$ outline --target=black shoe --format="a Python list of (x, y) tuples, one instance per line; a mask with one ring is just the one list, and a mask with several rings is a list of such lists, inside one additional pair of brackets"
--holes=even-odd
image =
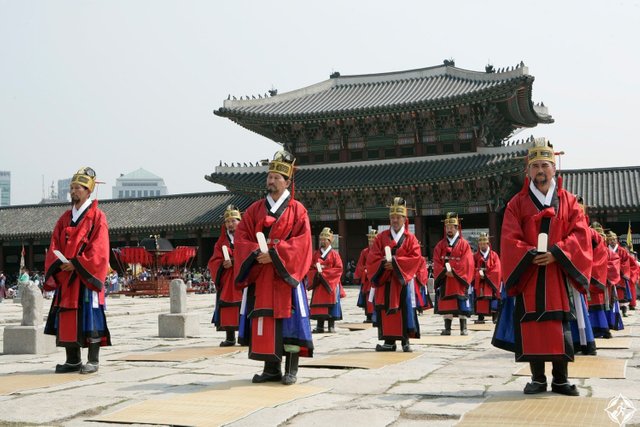
[(531, 382), (526, 384), (525, 388), (524, 389), (524, 394), (537, 394), (541, 393), (546, 392), (547, 388), (547, 383), (542, 383), (533, 381)]
[(391, 352), (396, 351), (396, 344), (377, 344), (375, 350), (375, 351), (380, 352)]
[(89, 362), (86, 364), (82, 365), (80, 372), (82, 374), (90, 374), (94, 373), (98, 371), (99, 365), (96, 363)]
[(291, 385), (296, 383), (297, 379), (298, 378), (294, 375), (287, 373), (282, 377), (281, 382), (282, 384), (287, 385)]
[(485, 320), (474, 320), (474, 324), (485, 324)]
[(463, 336), (467, 336), (468, 334), (468, 330), (466, 329), (464, 329), (460, 331), (460, 335)]
[(220, 343), (220, 347), (226, 347), (235, 346), (236, 342), (236, 340), (225, 340)]
[(81, 362), (75, 364), (63, 363), (65, 364), (57, 364), (55, 368), (55, 373), (65, 373), (80, 372), (83, 366)]
[(608, 331), (602, 335), (604, 339), (608, 339), (612, 338), (612, 335), (610, 331)]
[(312, 330), (312, 333), (325, 333), (325, 332), (324, 328), (317, 328), (317, 327)]
[(634, 306), (629, 306), (629, 310), (631, 310), (635, 311), (636, 309), (636, 307)]
[(278, 382), (282, 380), (282, 374), (280, 373), (268, 373), (264, 372), (260, 374), (255, 374), (253, 378), (252, 379), (252, 383)]
[(445, 336), (450, 336), (451, 334), (451, 330), (449, 329), (446, 329), (442, 330), (442, 331), (440, 335)]
[(403, 352), (413, 352), (413, 350), (410, 345), (409, 343), (405, 343), (407, 344), (403, 344), (402, 347)]
[(561, 394), (569, 396), (579, 396), (579, 392), (576, 386), (569, 383), (559, 384), (553, 383), (552, 381), (551, 390), (552, 392)]

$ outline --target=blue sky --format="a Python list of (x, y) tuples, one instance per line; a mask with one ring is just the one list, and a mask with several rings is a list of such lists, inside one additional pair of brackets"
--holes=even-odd
[(451, 57), (461, 69), (482, 70), (488, 62), (501, 69), (524, 61), (535, 78), (533, 100), (545, 103), (557, 122), (522, 131), (516, 138), (546, 135), (564, 155), (561, 166), (566, 169), (637, 165), (637, 101), (640, 97), (638, 41), (640, 37), (640, 1), (453, 1), (238, 1), (228, 2), (183, 0), (63, 1), (0, 0), (0, 169), (12, 172), (12, 204), (37, 203), (42, 196), (42, 186), (69, 176), (82, 165), (93, 166), (103, 184), (97, 198), (110, 198), (116, 177), (142, 167), (164, 178), (170, 194), (222, 190), (202, 178), (220, 162), (251, 162), (271, 157), (278, 145), (211, 113), (230, 95), (240, 96), (263, 93), (274, 87), (281, 93), (326, 80), (334, 70), (344, 75), (385, 72), (434, 66)]

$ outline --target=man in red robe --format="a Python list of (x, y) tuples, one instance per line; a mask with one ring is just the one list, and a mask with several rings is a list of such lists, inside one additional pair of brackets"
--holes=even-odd
[(609, 246), (609, 241), (613, 242), (617, 242), (617, 237), (614, 232), (612, 237), (610, 232), (606, 234), (608, 260), (607, 263), (607, 289), (610, 300), (609, 301), (609, 307), (608, 318), (610, 330), (623, 330), (624, 327), (620, 310), (620, 303), (618, 299), (617, 285), (622, 281), (621, 274), (621, 264), (618, 252), (611, 250), (611, 246)]
[(404, 353), (412, 351), (409, 342), (409, 337), (420, 338), (420, 333), (415, 304), (412, 297), (414, 290), (413, 280), (418, 270), (422, 257), (419, 242), (409, 230), (406, 201), (397, 196), (390, 207), (390, 228), (378, 234), (374, 242), (367, 259), (367, 270), (372, 282), (372, 286), (376, 288), (375, 295), (375, 304), (379, 339), (384, 340), (384, 344), (376, 346), (376, 351), (396, 351), (395, 341), (400, 339)]
[(371, 282), (367, 272), (366, 264), (368, 255), (377, 235), (377, 230), (371, 229), (367, 235), (368, 242), (368, 246), (361, 251), (356, 267), (354, 275), (354, 279), (355, 283), (360, 285), (360, 290), (357, 305), (365, 310), (365, 323), (372, 323), (372, 316), (374, 312), (374, 306)]
[[(269, 164), (266, 184), (268, 193), (266, 199), (255, 202), (248, 208), (237, 228), (235, 236), (234, 267), (236, 287), (247, 288), (246, 310), (251, 330), (249, 346), (249, 359), (265, 361), (263, 373), (254, 376), (252, 381), (256, 383), (275, 381), (288, 385), (296, 383), (299, 357), (311, 357), (313, 352), (307, 297), (303, 281), (308, 273), (312, 258), (312, 249), (310, 225), (307, 211), (301, 203), (295, 200), (289, 190), (294, 170), (294, 159), (289, 153), (282, 151), (277, 153)], [(284, 377), (281, 370), (281, 361), (286, 354)]]
[(324, 322), (328, 320), (328, 333), (335, 333), (335, 321), (343, 319), (340, 304), (340, 280), (343, 273), (343, 264), (340, 256), (337, 251), (333, 250), (331, 245), (334, 235), (330, 228), (324, 227), (319, 236), (319, 242), (320, 248), (313, 253), (312, 263), (307, 276), (308, 287), (312, 292), (310, 303), (310, 318), (317, 320), (317, 327), (311, 332), (316, 333), (325, 333)]
[(239, 315), (243, 291), (234, 286), (233, 261), (234, 237), (236, 228), (241, 219), (240, 211), (230, 204), (224, 212), (224, 226), (221, 230), (221, 234), (214, 247), (214, 252), (208, 263), (208, 267), (216, 287), (216, 304), (212, 321), (218, 331), (226, 331), (226, 339), (219, 344), (223, 347), (236, 345), (235, 331), (239, 329)]
[(524, 389), (524, 394), (534, 394), (546, 391), (545, 361), (551, 361), (553, 366), (552, 392), (573, 396), (580, 395), (576, 387), (568, 382), (568, 362), (574, 360), (574, 350), (569, 320), (576, 318), (571, 302), (567, 283), (584, 293), (588, 290), (592, 258), (591, 240), (584, 214), (573, 195), (561, 188), (561, 178), (556, 179), (555, 158), (553, 148), (544, 137), (535, 140), (529, 151), (524, 188), (510, 200), (504, 214), (501, 245), (503, 249), (501, 257), (505, 285), (508, 295), (515, 297), (515, 311), (512, 319), (501, 318), (499, 322), (511, 320), (514, 324), (515, 340), (515, 361), (531, 363), (532, 380)]
[(627, 249), (619, 245), (617, 234), (610, 230), (607, 235), (607, 241), (610, 250), (618, 255), (620, 259), (620, 280), (615, 285), (617, 297), (623, 317), (627, 317), (627, 311), (631, 296), (630, 288), (631, 270), (630, 257)]
[(435, 313), (443, 315), (445, 328), (440, 335), (451, 335), (451, 328), (453, 317), (460, 317), (460, 335), (467, 335), (467, 319), (471, 313), (471, 306), (469, 298), (469, 290), (474, 274), (474, 260), (471, 248), (467, 241), (463, 238), (459, 230), (460, 220), (456, 212), (448, 212), (444, 220), (445, 236), (434, 248), (433, 259), (434, 286), (436, 291)]
[(638, 256), (636, 252), (631, 249), (629, 250), (630, 258), (630, 271), (631, 277), (630, 286), (631, 298), (629, 306), (629, 310), (636, 310), (637, 298), (637, 286), (640, 279), (640, 266), (638, 263)]
[(609, 258), (607, 246), (605, 240), (605, 235), (602, 226), (597, 222), (593, 222), (590, 228), (593, 257), (589, 290), (590, 297), (588, 303), (588, 308), (591, 326), (595, 337), (611, 338), (608, 319), (606, 314), (609, 309), (609, 295), (607, 286), (608, 262)]
[(475, 292), (475, 311), (479, 318), (474, 323), (485, 324), (484, 315), (491, 315), (494, 324), (496, 319), (497, 303), (500, 298), (501, 284), (502, 279), (501, 274), (501, 266), (500, 259), (497, 253), (490, 248), (489, 237), (487, 233), (481, 232), (478, 238), (478, 250), (474, 256), (475, 270), (474, 288)]
[[(70, 186), (72, 208), (64, 213), (57, 221), (45, 259), (45, 274), (44, 291), (55, 291), (44, 333), (56, 336), (57, 346), (64, 347), (66, 352), (66, 362), (56, 366), (55, 373), (79, 372), (83, 374), (95, 373), (99, 368), (99, 346), (111, 345), (110, 335), (104, 314), (105, 300), (104, 285), (109, 269), (109, 258), (110, 252), (107, 220), (103, 212), (97, 206), (99, 202), (89, 199), (95, 185), (95, 171), (88, 167), (83, 167), (73, 175)], [(88, 362), (83, 365), (81, 359), (81, 347), (88, 347)]]

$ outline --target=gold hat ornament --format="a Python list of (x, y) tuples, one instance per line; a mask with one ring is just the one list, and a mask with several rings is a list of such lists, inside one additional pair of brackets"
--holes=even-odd
[(489, 237), (488, 233), (484, 232), (480, 232), (478, 238), (478, 243), (489, 243)]
[(228, 205), (224, 213), (224, 220), (225, 220), (229, 218), (234, 218), (238, 220), (239, 221), (241, 220), (241, 216), (240, 212), (236, 207), (232, 205)]
[(457, 213), (455, 212), (447, 212), (447, 213), (444, 220), (443, 221), (445, 225), (454, 225), (459, 226), (462, 219), (463, 218), (459, 218)]
[(407, 211), (406, 200), (401, 197), (395, 197), (391, 206), (389, 206), (390, 210), (388, 215), (400, 215), (406, 217), (407, 217)]
[(618, 237), (617, 234), (610, 230), (606, 234), (607, 239), (611, 238), (612, 239), (616, 239), (616, 241)]
[(327, 239), (332, 242), (334, 235), (332, 231), (329, 227), (324, 227), (320, 233), (319, 236), (322, 240), (322, 238)]
[(546, 138), (542, 137), (543, 138), (535, 138), (532, 147), (528, 151), (528, 159), (527, 164), (537, 161), (547, 161), (553, 163), (555, 166), (555, 157), (554, 150), (552, 145)]
[(78, 184), (83, 186), (87, 188), (91, 193), (94, 190), (96, 181), (96, 176), (95, 172), (92, 168), (88, 167), (81, 167), (72, 177), (71, 184)]
[(289, 152), (282, 150), (277, 152), (274, 156), (273, 160), (269, 163), (268, 168), (268, 172), (272, 172), (280, 174), (289, 180), (292, 176), (294, 171), (295, 158)]
[(373, 229), (371, 229), (367, 234), (368, 241), (374, 241), (377, 236), (377, 230)]

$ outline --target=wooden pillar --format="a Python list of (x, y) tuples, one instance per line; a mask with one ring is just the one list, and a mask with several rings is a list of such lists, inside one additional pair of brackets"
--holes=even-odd
[(340, 198), (342, 197), (338, 194), (338, 205), (337, 209), (338, 227), (338, 234), (340, 237), (338, 250), (344, 262), (346, 262), (347, 252), (347, 242), (348, 238), (347, 233), (347, 224), (345, 216), (345, 211), (344, 202)]
[(423, 218), (421, 214), (419, 209), (416, 210), (416, 215), (414, 216), (415, 234), (416, 237), (422, 246), (423, 248), (423, 255), (428, 254), (428, 249), (427, 244), (425, 238), (423, 226)]
[(202, 234), (202, 230), (197, 230), (196, 235), (197, 244), (198, 248), (197, 253), (197, 263), (198, 267), (202, 267), (203, 265), (203, 255)]
[(26, 264), (26, 266), (29, 270), (31, 272), (33, 271), (34, 251), (34, 239), (28, 239), (28, 244), (27, 259), (25, 260)]
[(0, 271), (4, 271), (4, 241), (0, 240)]
[(491, 247), (495, 251), (499, 254), (500, 252), (500, 246), (501, 222), (500, 215), (496, 212), (491, 211), (488, 213), (489, 227), (489, 231)]

